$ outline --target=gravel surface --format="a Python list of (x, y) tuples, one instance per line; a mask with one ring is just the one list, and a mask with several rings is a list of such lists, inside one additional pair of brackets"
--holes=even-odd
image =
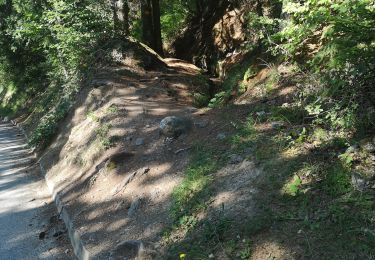
[(0, 126), (0, 259), (74, 259), (65, 228), (56, 211), (52, 200), (43, 179), (38, 172), (38, 168), (33, 162), (32, 156), (26, 146), (24, 138), (18, 129), (8, 124), (1, 123)]

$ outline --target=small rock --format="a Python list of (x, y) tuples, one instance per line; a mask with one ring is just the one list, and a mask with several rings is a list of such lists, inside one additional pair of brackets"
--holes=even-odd
[(53, 236), (54, 237), (58, 237), (62, 235), (64, 233), (62, 231), (58, 231), (54, 233)]
[(284, 122), (280, 121), (274, 121), (276, 122), (271, 122), (271, 125), (272, 129), (276, 129), (274, 130), (282, 128), (285, 124)]
[(136, 259), (154, 259), (156, 256), (156, 251), (154, 250), (154, 246), (150, 243), (146, 243), (139, 240), (129, 240), (131, 241), (126, 241), (119, 244), (115, 247), (115, 249), (111, 251), (109, 260)]
[(267, 101), (267, 104), (270, 105), (275, 105), (276, 104), (276, 100), (272, 99), (274, 100), (271, 100)]
[(249, 156), (253, 154), (254, 153), (254, 149), (252, 148), (245, 148), (243, 151), (243, 153), (247, 156)]
[(8, 121), (9, 123), (9, 118), (8, 117), (4, 117), (3, 122), (7, 123)]
[(226, 138), (226, 134), (222, 133), (220, 133), (217, 135), (217, 139), (222, 140), (224, 140)]
[(361, 191), (363, 191), (365, 188), (366, 184), (366, 180), (359, 174), (354, 172), (353, 174), (352, 172), (351, 182), (353, 187), (358, 190)]
[(209, 122), (207, 121), (199, 121), (194, 123), (196, 127), (200, 128), (204, 128), (208, 126), (209, 124)]
[(359, 145), (355, 144), (353, 145), (352, 145), (349, 147), (347, 149), (345, 153), (349, 154), (352, 153), (358, 152), (359, 149)]
[(103, 86), (110, 86), (114, 83), (108, 80), (95, 80), (91, 82), (92, 86), (95, 88), (97, 88)]
[(181, 134), (178, 138), (180, 140), (182, 140), (186, 138), (187, 136), (187, 134), (183, 133), (185, 134)]
[(190, 147), (186, 148), (179, 149), (176, 151), (175, 152), (176, 156), (177, 155), (190, 149)]
[(129, 136), (125, 138), (125, 141), (131, 141), (132, 139), (133, 138)]
[(256, 112), (256, 115), (259, 117), (266, 115), (266, 112), (264, 111), (258, 111), (260, 112)]
[(69, 249), (67, 249), (63, 252), (66, 254), (68, 254), (69, 253)]
[(131, 204), (129, 209), (128, 212), (128, 217), (132, 217), (140, 206), (141, 204), (142, 199), (140, 198), (136, 198)]
[(40, 232), (39, 237), (40, 240), (42, 240), (46, 237), (46, 233), (43, 231), (44, 232)]
[(194, 107), (190, 107), (186, 108), (187, 112), (192, 113), (194, 113), (198, 111), (198, 109)]
[(236, 164), (240, 163), (244, 160), (242, 156), (234, 154), (230, 155), (229, 159), (229, 163), (232, 164)]
[(375, 145), (373, 143), (369, 142), (368, 142), (364, 144), (363, 143), (362, 148), (363, 150), (369, 153), (374, 153), (375, 151)]
[(137, 138), (135, 142), (136, 147), (137, 146), (140, 146), (144, 144), (144, 138)]
[(214, 258), (214, 254), (211, 253), (209, 256), (209, 259), (213, 259)]
[(189, 119), (175, 116), (171, 116), (164, 118), (160, 123), (160, 129), (162, 134), (168, 137), (175, 137), (175, 138), (183, 134), (187, 134), (188, 132), (191, 128), (191, 122)]
[(174, 138), (170, 137), (166, 137), (164, 140), (164, 144), (171, 144), (174, 140)]

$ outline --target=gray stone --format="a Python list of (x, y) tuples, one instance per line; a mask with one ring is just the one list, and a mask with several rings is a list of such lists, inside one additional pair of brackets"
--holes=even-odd
[(232, 164), (236, 164), (240, 163), (244, 160), (242, 156), (235, 154), (233, 154), (229, 156), (229, 163)]
[(260, 117), (266, 115), (266, 112), (264, 111), (258, 111), (260, 112), (256, 112), (256, 115)]
[(349, 154), (358, 152), (359, 150), (359, 146), (357, 144), (353, 144), (355, 145), (350, 145), (352, 146), (348, 147), (345, 153)]
[(194, 113), (198, 111), (198, 109), (194, 107), (188, 107), (186, 108), (187, 112), (192, 113)]
[(106, 80), (93, 80), (91, 84), (94, 88), (97, 88), (103, 86), (110, 86), (114, 83), (112, 81)]
[(226, 134), (224, 133), (220, 133), (217, 135), (217, 139), (222, 140), (224, 140), (226, 138)]
[(135, 213), (139, 208), (141, 204), (142, 200), (142, 198), (136, 198), (131, 204), (129, 209), (128, 212), (128, 217), (130, 217), (134, 216)]
[(3, 122), (7, 123), (8, 121), (9, 123), (9, 118), (8, 117), (4, 117)]
[(373, 143), (369, 142), (368, 142), (364, 144), (363, 143), (362, 148), (363, 150), (369, 153), (374, 153), (375, 151), (375, 145)]
[(285, 123), (281, 121), (274, 121), (276, 122), (271, 122), (271, 125), (272, 129), (279, 129), (285, 126)]
[(208, 126), (209, 124), (209, 122), (207, 121), (198, 121), (194, 123), (196, 127), (200, 128), (204, 128)]
[(365, 178), (362, 177), (359, 173), (353, 172), (351, 178), (351, 182), (353, 187), (357, 190), (362, 191), (364, 190), (366, 186), (366, 182)]
[(243, 153), (246, 155), (244, 156), (249, 156), (253, 154), (254, 153), (254, 149), (249, 147), (247, 149), (246, 147), (243, 151)]
[(155, 250), (153, 244), (144, 242), (139, 240), (130, 240), (121, 243), (116, 246), (114, 250), (111, 251), (109, 259), (112, 260), (122, 260), (127, 259), (125, 260), (138, 259), (142, 259), (146, 260), (150, 259), (154, 259), (157, 255)]
[(177, 137), (183, 134), (187, 134), (191, 128), (191, 123), (190, 119), (174, 116), (170, 116), (165, 118), (160, 122), (160, 129), (162, 134), (168, 137)]
[(144, 144), (144, 138), (137, 138), (135, 142), (136, 147), (137, 146), (140, 146)]

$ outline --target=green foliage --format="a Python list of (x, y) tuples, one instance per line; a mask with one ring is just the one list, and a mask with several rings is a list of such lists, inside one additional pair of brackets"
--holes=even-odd
[(71, 0), (59, 1), (49, 1), (4, 1), (0, 5), (0, 97), (2, 101), (0, 105), (0, 113), (5, 114), (15, 113), (20, 110), (30, 114), (28, 124), (36, 125), (35, 131), (31, 137), (30, 144), (35, 145), (46, 144), (53, 135), (59, 122), (63, 119), (69, 110), (86, 72), (90, 69), (90, 64), (94, 50), (102, 40), (106, 38), (111, 32), (111, 11), (106, 1), (83, 0), (79, 2)]
[(178, 0), (168, 0), (164, 1), (161, 1), (161, 20), (162, 38), (166, 41), (171, 41), (182, 28), (187, 17), (189, 13), (186, 5), (184, 1)]
[(213, 154), (212, 152), (201, 147), (194, 147), (193, 153), (189, 167), (186, 169), (185, 174), (186, 175), (182, 183), (174, 190), (173, 194), (174, 204), (173, 202), (172, 212), (173, 216), (177, 219), (182, 216), (187, 214), (188, 215), (192, 213), (199, 208), (202, 204), (202, 200), (208, 192), (208, 186), (212, 180), (211, 174), (218, 169), (218, 161), (213, 158)]
[(350, 174), (347, 168), (343, 167), (341, 164), (337, 164), (330, 168), (325, 180), (323, 184), (323, 186), (327, 193), (334, 196), (338, 196), (346, 193), (352, 190), (351, 184), (350, 181)]
[(250, 39), (252, 39), (248, 44), (247, 48), (251, 49), (258, 45), (260, 42), (267, 45), (269, 43), (268, 39), (275, 33), (278, 31), (278, 27), (279, 23), (278, 19), (276, 19), (262, 15), (260, 15), (254, 12), (249, 12), (246, 17), (247, 29), (247, 34)]
[(247, 79), (255, 74), (255, 70), (252, 65), (253, 61), (250, 59), (246, 59), (242, 63), (234, 65), (228, 72), (226, 76), (222, 85), (222, 91), (218, 92), (210, 101), (208, 107), (217, 107), (225, 104), (229, 100), (233, 93), (231, 92), (238, 91), (240, 95), (246, 90), (245, 86), (241, 84), (242, 82), (247, 80)]
[(300, 186), (302, 183), (300, 177), (297, 175), (295, 175), (292, 180), (288, 183), (286, 189), (286, 193), (292, 196), (295, 196), (299, 194), (300, 190)]
[(320, 80), (316, 81), (312, 93), (306, 97), (305, 103), (307, 112), (314, 117), (317, 124), (323, 124), (330, 128), (352, 130), (361, 128), (372, 131), (375, 129), (367, 116), (367, 108), (360, 105), (374, 98), (370, 90), (375, 83), (373, 75), (375, 67), (375, 62), (373, 58), (375, 54), (375, 3), (370, 0), (360, 0), (356, 1), (344, 0), (339, 1), (327, 0), (322, 1), (310, 0), (303, 2), (288, 0), (284, 2), (284, 12), (288, 14), (290, 18), (283, 21), (283, 30), (275, 34), (269, 39), (273, 50), (281, 54), (288, 60), (297, 62), (303, 71), (307, 71), (311, 74), (316, 74)]
[(110, 129), (112, 128), (112, 125), (107, 123), (103, 123), (105, 124), (101, 124), (96, 130), (96, 135), (101, 145), (106, 149), (110, 148), (113, 144), (113, 143), (108, 134), (109, 134)]
[(60, 99), (60, 102), (50, 111), (45, 114), (41, 119), (38, 125), (31, 136), (28, 143), (32, 146), (36, 146), (38, 145), (43, 146), (47, 145), (52, 138), (56, 131), (58, 123), (63, 119), (69, 110), (71, 105), (71, 97), (65, 97)]

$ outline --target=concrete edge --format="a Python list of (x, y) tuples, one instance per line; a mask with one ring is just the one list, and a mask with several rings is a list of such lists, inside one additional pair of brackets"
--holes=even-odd
[[(53, 182), (48, 179), (47, 174), (43, 166), (42, 159), (39, 159), (38, 164), (42, 174), (43, 175), (50, 193), (54, 202), (58, 212), (65, 224), (68, 231), (69, 238), (75, 255), (79, 260), (89, 260), (94, 259), (90, 255), (90, 253), (85, 246), (82, 240), (80, 235), (77, 230), (75, 230), (73, 222), (60, 197), (57, 191)], [(11, 120), (11, 123), (21, 131), (27, 141), (29, 140), (28, 136), (22, 127), (18, 125), (15, 121)], [(31, 150), (35, 157), (36, 157), (34, 150)]]

